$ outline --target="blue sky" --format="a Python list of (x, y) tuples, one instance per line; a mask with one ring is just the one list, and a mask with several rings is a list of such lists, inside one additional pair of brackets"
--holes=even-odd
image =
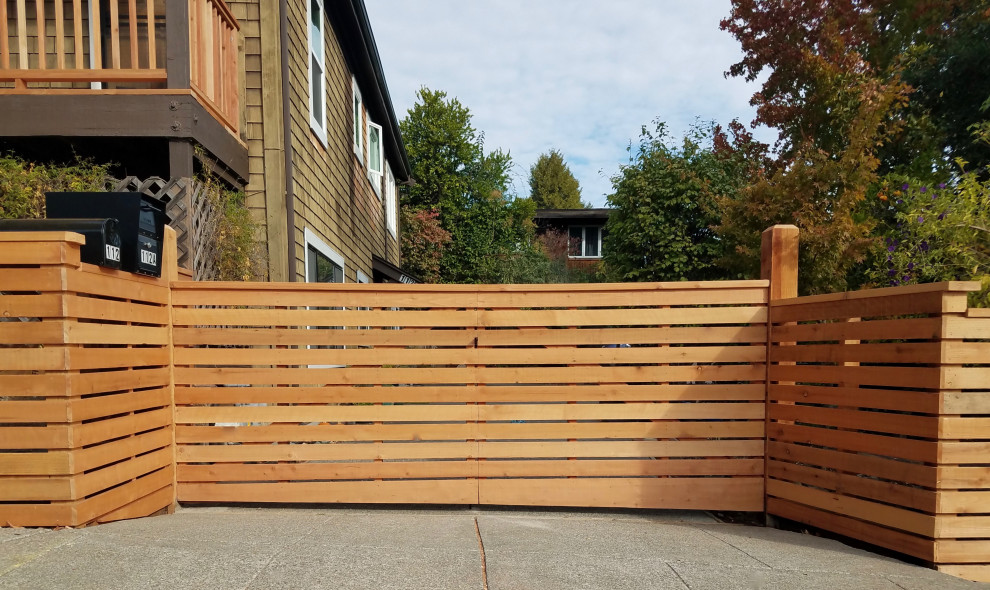
[[(726, 122), (736, 117), (748, 125), (755, 113), (747, 102), (759, 84), (723, 77), (723, 72), (741, 56), (737, 42), (718, 28), (719, 20), (728, 14), (730, 0), (382, 0), (365, 0), (396, 114), (401, 120), (415, 101), (415, 92), (422, 86), (445, 91), (471, 109), (475, 128), (484, 132), (486, 149), (500, 148), (510, 152), (515, 164), (512, 174), (514, 194), (527, 197), (529, 169), (541, 154), (553, 148), (561, 151), (582, 188), (583, 199), (598, 207), (605, 206), (605, 197), (611, 190), (611, 178), (628, 159), (627, 147), (638, 138), (641, 127), (658, 118), (665, 121), (678, 139), (696, 119)], [(773, 132), (758, 129), (756, 138), (773, 143)]]

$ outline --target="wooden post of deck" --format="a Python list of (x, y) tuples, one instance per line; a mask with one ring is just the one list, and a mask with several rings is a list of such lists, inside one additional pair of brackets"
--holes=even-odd
[(189, 0), (166, 0), (165, 11), (166, 33), (166, 56), (167, 88), (190, 89), (191, 68), (190, 43), (190, 17)]

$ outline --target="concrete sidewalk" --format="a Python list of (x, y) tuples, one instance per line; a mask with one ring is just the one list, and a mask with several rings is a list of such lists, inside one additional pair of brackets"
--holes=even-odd
[(0, 588), (172, 588), (484, 589), (486, 581), (490, 590), (751, 588), (814, 589), (945, 589), (986, 587), (816, 537), (764, 528), (719, 523), (705, 514), (690, 512), (612, 512), (604, 513), (481, 509), (249, 508), (182, 508), (175, 514), (73, 530), (0, 529)]

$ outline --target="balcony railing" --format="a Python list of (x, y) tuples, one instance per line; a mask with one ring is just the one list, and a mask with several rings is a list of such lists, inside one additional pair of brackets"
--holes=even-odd
[(239, 120), (237, 22), (223, 0), (0, 0), (0, 93), (33, 94), (151, 94), (191, 92), (219, 120), (237, 135)]

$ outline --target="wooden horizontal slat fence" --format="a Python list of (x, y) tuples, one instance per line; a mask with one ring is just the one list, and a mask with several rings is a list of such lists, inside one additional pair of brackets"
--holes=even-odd
[(954, 575), (990, 582), (990, 312), (966, 308), (966, 295), (977, 283), (947, 283), (795, 298), (796, 268), (773, 257), (796, 260), (796, 231), (778, 227), (764, 235), (769, 281), (539, 286), (249, 284), (179, 281), (173, 230), (167, 229), (164, 279), (152, 279), (80, 264), (78, 234), (0, 234), (0, 524), (41, 526), (76, 525), (151, 514), (180, 500), (190, 502), (422, 503), (760, 510), (916, 557)]
[(990, 580), (990, 467), (990, 319), (966, 308), (966, 292), (979, 287), (972, 283), (944, 283), (773, 301), (768, 396), (767, 512), (861, 540), (925, 560), (950, 573), (975, 579)]
[(763, 281), (689, 284), (522, 286), (262, 285), (185, 283), (173, 285), (178, 500), (182, 501), (463, 503), (759, 510), (763, 501), (763, 436), (767, 284)]
[(174, 472), (169, 335), (170, 312), (168, 280), (150, 279), (80, 263), (81, 235), (58, 233), (15, 234), (0, 233), (0, 490), (0, 525), (29, 526), (79, 525), (148, 515), (172, 505)]

